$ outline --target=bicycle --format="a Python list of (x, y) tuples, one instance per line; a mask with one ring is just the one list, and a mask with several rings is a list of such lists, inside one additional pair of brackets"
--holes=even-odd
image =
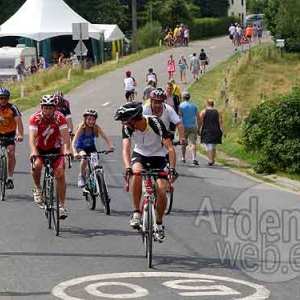
[(14, 141), (16, 139), (12, 138), (4, 137), (0, 137), (0, 179), (1, 201), (4, 201), (5, 199), (6, 188), (6, 184), (8, 173), (7, 158), (7, 154), (6, 143), (10, 141)]
[(105, 214), (110, 216), (110, 202), (111, 200), (109, 195), (107, 186), (103, 166), (99, 162), (100, 158), (99, 155), (104, 154), (106, 155), (114, 151), (103, 150), (103, 151), (92, 152), (92, 153), (81, 156), (81, 159), (88, 159), (88, 163), (87, 170), (85, 176), (85, 180), (86, 184), (83, 190), (83, 194), (85, 197), (87, 205), (90, 210), (94, 210), (96, 206), (96, 197), (99, 196), (101, 200)]
[[(150, 169), (150, 165), (147, 165), (147, 169), (144, 169), (140, 171), (134, 171), (132, 175), (142, 176), (143, 195), (143, 199), (140, 211), (141, 211), (141, 215), (142, 223), (140, 226), (139, 231), (142, 237), (142, 240), (144, 244), (146, 253), (146, 257), (148, 261), (148, 267), (151, 268), (152, 266), (153, 252), (153, 241), (155, 241), (154, 233), (158, 232), (158, 227), (156, 223), (156, 212), (155, 214), (156, 195), (155, 184), (154, 179), (160, 176), (169, 177), (170, 184), (172, 187), (172, 180), (169, 176), (168, 172), (157, 169)], [(126, 191), (129, 192), (129, 178), (127, 178)]]
[(56, 236), (59, 236), (60, 225), (59, 210), (59, 200), (58, 193), (55, 181), (55, 176), (54, 171), (52, 167), (53, 162), (59, 157), (68, 157), (68, 168), (70, 169), (72, 165), (71, 162), (71, 156), (63, 154), (42, 154), (44, 155), (31, 156), (31, 167), (34, 172), (34, 163), (37, 158), (42, 158), (44, 159), (43, 163), (45, 167), (43, 183), (42, 188), (42, 203), (39, 207), (44, 210), (45, 216), (48, 222), (48, 228), (51, 229), (53, 224), (53, 229), (55, 230)]
[(128, 92), (130, 93), (129, 94), (127, 102), (131, 102), (134, 101), (135, 97), (136, 95), (137, 97), (137, 91), (133, 90), (132, 90)]

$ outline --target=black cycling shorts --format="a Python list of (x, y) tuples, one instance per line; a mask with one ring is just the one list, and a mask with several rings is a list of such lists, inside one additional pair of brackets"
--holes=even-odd
[[(144, 169), (145, 168), (146, 169), (147, 168), (147, 164), (150, 164), (151, 168), (154, 169), (166, 170), (167, 166), (166, 157), (162, 156), (153, 156), (147, 157), (140, 154), (136, 152), (133, 152), (131, 160), (132, 165), (134, 165), (136, 163), (141, 163)], [(167, 176), (157, 176), (160, 178), (167, 179)]]
[(132, 90), (130, 91), (126, 91), (125, 94), (125, 99), (126, 97), (127, 101), (132, 94), (132, 98), (134, 96), (134, 92), (136, 91)]
[(95, 146), (95, 145), (90, 147), (84, 148), (78, 148), (76, 149), (79, 154), (81, 151), (83, 151), (87, 154), (94, 153), (92, 152), (97, 152), (97, 150)]
[(15, 143), (14, 139), (16, 135), (16, 132), (13, 132), (5, 134), (0, 134), (0, 137), (3, 137), (11, 139), (11, 140), (4, 141), (3, 144), (6, 147), (10, 145), (15, 145)]

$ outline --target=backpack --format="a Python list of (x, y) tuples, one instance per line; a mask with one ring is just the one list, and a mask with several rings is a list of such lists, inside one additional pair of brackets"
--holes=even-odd
[(200, 61), (201, 60), (205, 60), (206, 58), (206, 53), (205, 52), (201, 52), (199, 56)]

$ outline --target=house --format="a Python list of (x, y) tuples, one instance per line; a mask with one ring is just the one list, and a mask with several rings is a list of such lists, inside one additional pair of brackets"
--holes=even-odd
[(246, 0), (229, 0), (228, 16), (234, 16), (239, 17), (241, 26), (242, 25), (245, 25), (246, 9)]

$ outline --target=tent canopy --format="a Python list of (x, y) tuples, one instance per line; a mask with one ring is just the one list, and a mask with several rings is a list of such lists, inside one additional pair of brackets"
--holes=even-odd
[(9, 19), (1, 25), (0, 37), (9, 36), (19, 36), (29, 38), (37, 41), (41, 41), (52, 37), (66, 35), (72, 35), (72, 23), (88, 23), (90, 37), (99, 40), (100, 36), (103, 31), (90, 23), (75, 12), (62, 0), (27, 0), (19, 10)]
[(100, 30), (104, 30), (104, 38), (105, 42), (109, 42), (118, 40), (126, 38), (124, 34), (118, 26), (119, 25), (113, 24), (114, 25), (104, 24), (94, 24), (92, 25), (96, 27)]

